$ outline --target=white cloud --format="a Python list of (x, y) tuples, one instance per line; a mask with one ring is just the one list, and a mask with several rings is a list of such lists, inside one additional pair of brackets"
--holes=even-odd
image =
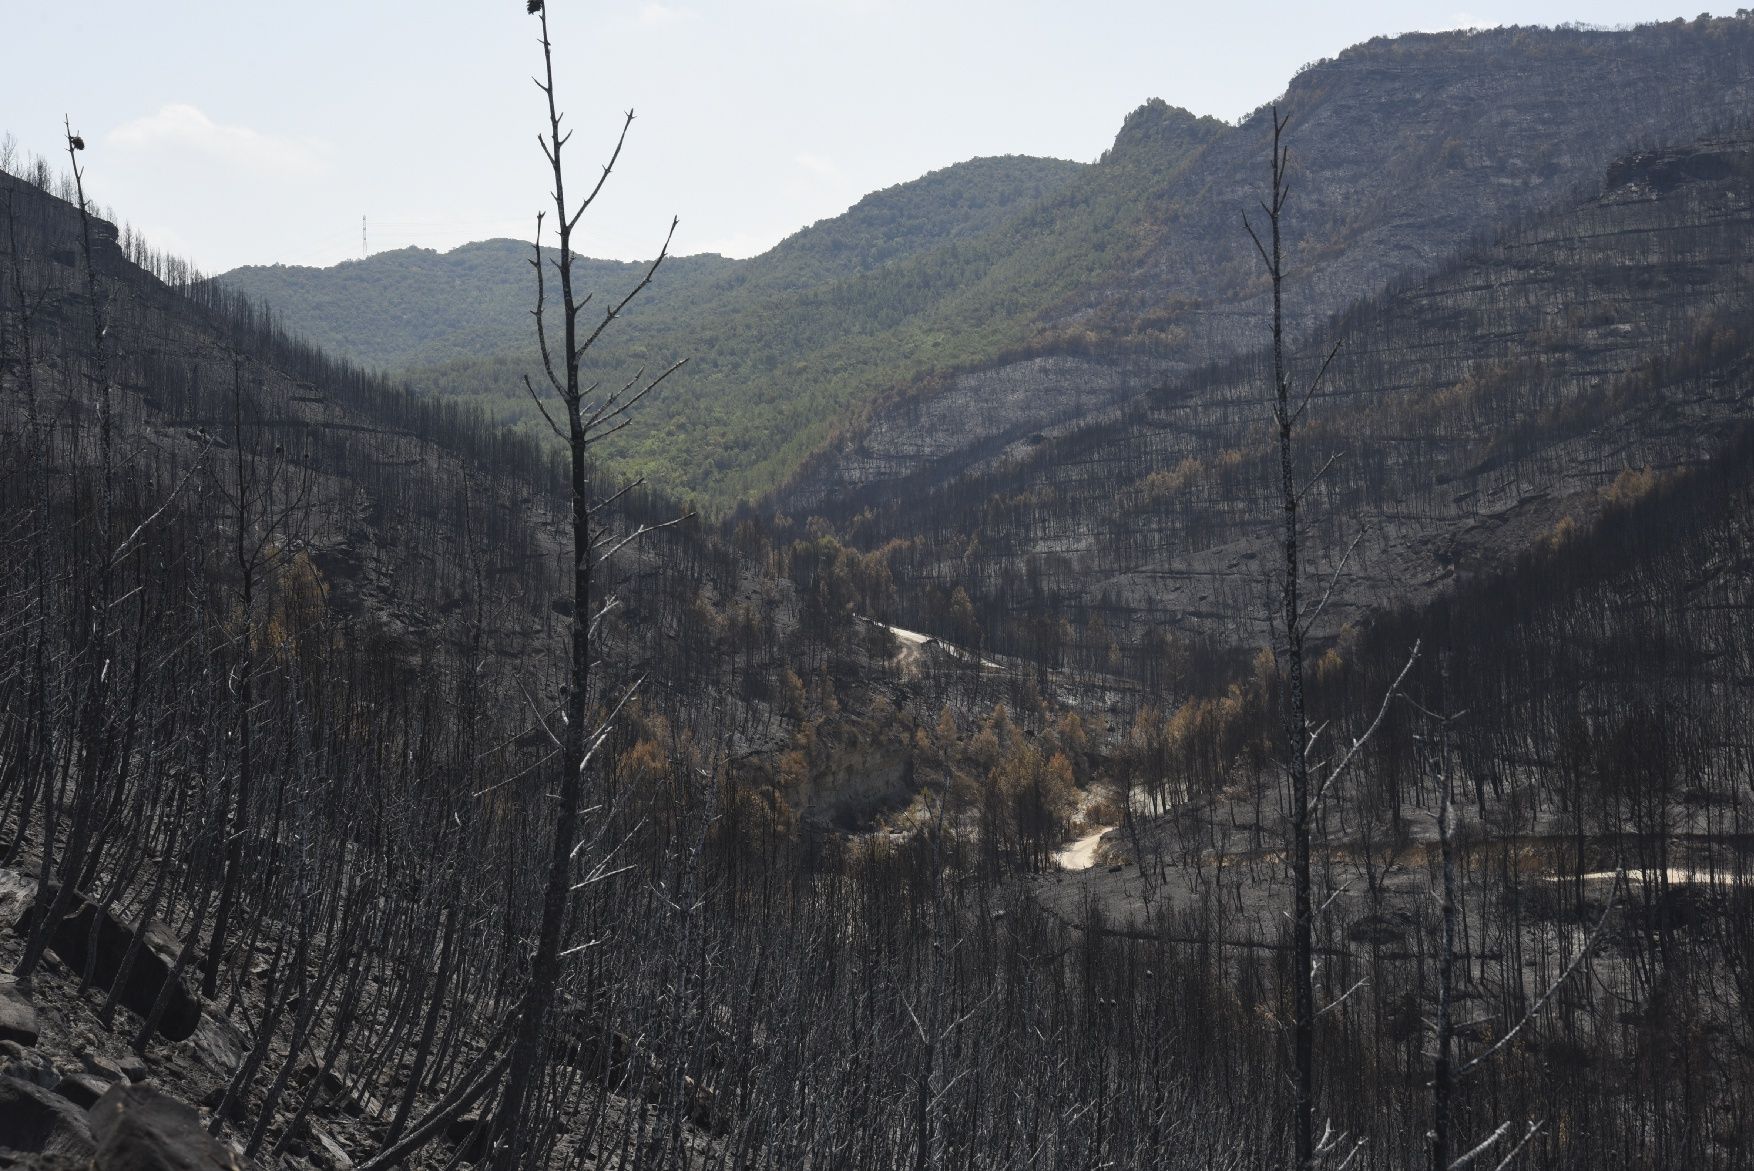
[(844, 13), (860, 16), (870, 15), (883, 11), (887, 6), (887, 0), (792, 0), (792, 6), (813, 13), (825, 12), (830, 14)]
[(691, 14), (686, 10), (655, 2), (642, 4), (638, 11), (638, 19), (641, 24), (650, 27), (668, 27), (679, 23)]
[(843, 179), (842, 173), (833, 159), (827, 156), (810, 153), (799, 153), (794, 158), (795, 164), (811, 175), (824, 181), (839, 182)]
[(217, 123), (195, 105), (172, 103), (149, 115), (131, 120), (109, 131), (105, 141), (123, 149), (180, 151), (203, 155), (245, 170), (286, 177), (323, 175), (329, 168), (323, 143), (272, 136), (248, 127)]
[(1451, 13), (1447, 18), (1437, 17), (1433, 23), (1418, 30), (1428, 32), (1444, 32), (1493, 27), (1495, 22), (1480, 17), (1468, 11), (1457, 11)]
[(190, 261), (202, 267), (195, 241), (188, 238), (182, 233), (164, 223), (153, 221), (133, 225), (136, 231), (152, 249)]
[(743, 259), (759, 255), (774, 246), (780, 238), (778, 234), (738, 231), (714, 241), (708, 242), (700, 248), (699, 252), (716, 253), (727, 257)]

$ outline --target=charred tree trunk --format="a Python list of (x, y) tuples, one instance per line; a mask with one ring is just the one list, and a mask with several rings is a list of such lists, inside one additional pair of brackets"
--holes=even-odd
[[(525, 381), (550, 427), (567, 443), (572, 565), (569, 668), (554, 821), (536, 945), (529, 978), (518, 1007), (505, 1084), (491, 1132), (497, 1169), (510, 1171), (526, 1162), (540, 1127), (544, 1034), (561, 978), (562, 948), (575, 887), (575, 856), (583, 846), (582, 813), (591, 758), (606, 734), (606, 725), (590, 730), (594, 627), (607, 609), (596, 607), (595, 566), (614, 551), (596, 514), (619, 494), (594, 502), (588, 451), (593, 443), (627, 425), (626, 412), (677, 367), (642, 385), (639, 374), (619, 391), (586, 401), (595, 390), (581, 385), (580, 366), (587, 351), (633, 299), (647, 287), (667, 254), (669, 238), (641, 281), (586, 332), (579, 321), (586, 302), (575, 291), (572, 243), (573, 230), (612, 172), (634, 115), (628, 113), (613, 154), (593, 189), (574, 206), (567, 197), (562, 153), (571, 135), (561, 130), (546, 7), (538, 0), (528, 5), (540, 21), (544, 72), (538, 83), (547, 103), (548, 127), (541, 144), (553, 177), (552, 199), (558, 238), (558, 257), (545, 261), (540, 246), (542, 216), (538, 216), (534, 264), (538, 291), (535, 318), (548, 386), (566, 414), (564, 428), (556, 424), (533, 385)], [(553, 264), (560, 288), (561, 348), (557, 356), (550, 348), (545, 321), (545, 264)]]
[(1296, 1166), (1305, 1171), (1315, 1165), (1314, 1104), (1314, 1062), (1313, 909), (1310, 853), (1312, 799), (1308, 761), (1309, 738), (1304, 683), (1304, 626), (1300, 606), (1299, 493), (1295, 479), (1294, 432), (1302, 408), (1290, 403), (1290, 382), (1285, 355), (1283, 292), (1285, 273), (1282, 249), (1282, 215), (1289, 193), (1286, 171), (1288, 152), (1281, 142), (1288, 120), (1274, 108), (1271, 112), (1273, 132), (1269, 198), (1262, 203), (1271, 241), (1264, 243), (1250, 224), (1249, 231), (1268, 271), (1272, 292), (1273, 409), (1278, 441), (1283, 573), (1279, 621), (1283, 627), (1285, 691), (1282, 717), (1291, 803), (1292, 923), (1292, 1054), (1294, 1097), (1293, 1134)]

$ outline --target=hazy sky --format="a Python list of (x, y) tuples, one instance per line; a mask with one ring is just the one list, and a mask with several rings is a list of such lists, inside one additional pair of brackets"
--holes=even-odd
[[(621, 165), (583, 231), (581, 251), (630, 259), (653, 253), (671, 214), (682, 217), (676, 251), (751, 255), (874, 190), (975, 155), (1025, 153), (1091, 161), (1108, 146), (1125, 113), (1151, 97), (1231, 120), (1278, 95), (1297, 66), (1378, 34), (1514, 23), (1630, 23), (1699, 13), (1681, 0), (1364, 0), (1345, 4), (1134, 0), (630, 0), (616, 4), (550, 0), (564, 109), (574, 130), (575, 184), (596, 170), (627, 107), (638, 113)], [(59, 152), (64, 111), (88, 141), (89, 192), (159, 244), (214, 272), (244, 263), (326, 264), (360, 255), (360, 215), (368, 216), (371, 251), (416, 244), (441, 248), (488, 236), (527, 236), (546, 189), (534, 136), (542, 124), (535, 23), (520, 0), (303, 0), (297, 3), (95, 0), (74, 4), (0, 0), (0, 126), (33, 153)]]

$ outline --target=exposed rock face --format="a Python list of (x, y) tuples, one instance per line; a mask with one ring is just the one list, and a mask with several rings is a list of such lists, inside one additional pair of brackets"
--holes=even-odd
[(29, 1047), (36, 1045), (39, 1035), (39, 1028), (35, 1008), (11, 981), (0, 982), (0, 1041), (13, 1041), (23, 1046)]
[(102, 1079), (89, 1074), (73, 1074), (62, 1078), (55, 1087), (55, 1093), (84, 1109), (88, 1109), (96, 1104), (109, 1087), (109, 1083)]
[(911, 762), (904, 750), (883, 743), (859, 744), (850, 742), (833, 747), (814, 773), (792, 794), (793, 804), (806, 820), (848, 828), (867, 823), (873, 815), (906, 802), (913, 792)]
[[(4, 1055), (10, 1059), (0, 1070), (5, 1076), (29, 1083), (46, 1090), (54, 1090), (62, 1079), (62, 1075), (48, 1055), (38, 1050), (24, 1050), (15, 1043), (8, 1043), (9, 1049)], [(18, 1049), (16, 1054), (10, 1049)]]
[(93, 1136), (84, 1111), (66, 1099), (36, 1085), (8, 1076), (0, 1076), (0, 1149), (25, 1154), (58, 1155), (77, 1157), (89, 1156), (93, 1150)]
[(1638, 152), (1617, 160), (1608, 167), (1604, 187), (1604, 199), (1647, 198), (1670, 194), (1689, 184), (1723, 182), (1748, 173), (1750, 158), (1745, 146), (1726, 141), (1701, 143), (1672, 149)]
[(229, 1018), (204, 1014), (183, 1047), (195, 1064), (221, 1079), (228, 1079), (242, 1063), (249, 1048), (240, 1030)]
[(96, 1144), (94, 1164), (97, 1171), (239, 1171), (248, 1164), (205, 1132), (194, 1109), (152, 1088), (121, 1085), (111, 1088), (90, 1110), (91, 1132)]
[(28, 911), (35, 897), (36, 885), (35, 881), (14, 870), (0, 868), (0, 930), (8, 930), (16, 927)]
[[(138, 929), (126, 925), (82, 895), (76, 894), (72, 908), (52, 930), (48, 949), (69, 968), (82, 973), (91, 962), (95, 987), (110, 988), (129, 963), (118, 1000), (143, 1019), (149, 1015), (170, 978), (177, 950), (177, 942), (154, 925), (146, 924), (140, 947), (134, 948)], [(201, 1003), (179, 980), (170, 984), (170, 999), (157, 1029), (167, 1040), (180, 1041), (192, 1036), (201, 1019)], [(29, 929), (31, 917), (52, 904), (54, 891), (52, 887), (13, 928), (21, 933)]]
[(350, 1155), (328, 1132), (316, 1127), (312, 1127), (312, 1156), (318, 1165), (330, 1171), (351, 1171), (355, 1164)]

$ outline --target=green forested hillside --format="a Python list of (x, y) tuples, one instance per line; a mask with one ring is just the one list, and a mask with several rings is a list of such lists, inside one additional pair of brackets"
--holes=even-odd
[[(613, 455), (657, 480), (722, 503), (770, 488), (862, 401), (894, 385), (1026, 344), (1040, 312), (1139, 252), (1157, 184), (1178, 173), (1225, 126), (1155, 103), (1141, 109), (1127, 125), (1151, 130), (1134, 150), (1112, 150), (1097, 167), (1020, 157), (975, 160), (869, 196), (845, 214), (804, 230), (752, 261), (693, 256), (670, 262), (593, 376), (688, 357), (687, 373), (649, 404)], [(400, 366), (419, 388), (475, 400), (513, 417), (530, 417), (521, 381), (534, 356), (528, 334), (529, 280), (523, 245), (494, 240), (440, 256), (411, 249), (329, 269), (241, 268), (223, 279), (271, 305), (288, 326), (362, 360)], [(611, 292), (636, 278), (636, 266), (593, 262), (591, 285)], [(420, 320), (422, 301), (441, 300), (447, 309)], [(387, 286), (373, 305), (375, 281)]]
[[(323, 268), (278, 265), (243, 267), (224, 274), (222, 280), (269, 306), (288, 327), (354, 360), (387, 370), (429, 365), (527, 344), (532, 297), (529, 242), (502, 238), (467, 244), (443, 253), (413, 246)], [(760, 257), (740, 262), (712, 254), (674, 257), (640, 302), (640, 315), (657, 319), (696, 311), (703, 301), (742, 290), (798, 290), (858, 274), (952, 240), (977, 235), (1062, 186), (1083, 168), (1062, 160), (1009, 156), (971, 160), (872, 194), (841, 215), (799, 231)], [(588, 259), (580, 262), (583, 287), (609, 292), (639, 279), (641, 263)]]
[[(445, 253), (411, 246), (324, 268), (276, 265), (239, 268), (220, 279), (268, 307), (285, 326), (330, 351), (385, 372), (462, 356), (486, 353), (518, 343), (529, 330), (532, 295), (529, 242), (501, 238), (467, 244)], [(664, 282), (649, 289), (649, 307), (655, 312), (736, 264), (714, 254), (672, 259)], [(587, 288), (612, 288), (638, 280), (640, 264), (583, 258), (577, 262)]]
[(954, 241), (982, 235), (1010, 219), (1018, 211), (1058, 192), (1087, 168), (1070, 161), (1025, 156), (1002, 156), (969, 160), (869, 194), (842, 215), (819, 222), (796, 233), (745, 266), (744, 279), (767, 289), (802, 289), (856, 275)]
[[(1040, 306), (1062, 299), (1136, 246), (1127, 229), (1141, 220), (1150, 177), (1167, 169), (1162, 159), (1108, 162), (995, 231), (940, 246), (839, 280), (788, 288), (763, 273), (770, 261), (791, 260), (787, 245), (752, 263), (748, 278), (725, 281), (716, 295), (686, 313), (647, 312), (630, 319), (622, 342), (591, 375), (608, 379), (623, 369), (688, 357), (687, 375), (645, 406), (640, 425), (625, 433), (615, 456), (656, 481), (699, 493), (710, 503), (724, 504), (771, 488), (864, 402), (894, 385), (930, 376), (987, 355), (1013, 350), (1031, 340)], [(490, 400), (519, 384), (528, 349), (522, 346), (479, 358), (465, 358), (409, 372), (418, 386)], [(1188, 120), (1191, 130), (1212, 134), (1219, 126)]]

